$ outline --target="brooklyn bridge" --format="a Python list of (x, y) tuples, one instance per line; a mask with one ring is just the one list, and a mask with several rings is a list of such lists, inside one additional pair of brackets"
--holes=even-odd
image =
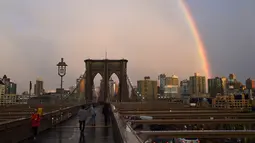
[[(107, 59), (88, 59), (84, 61), (85, 63), (85, 71), (83, 75), (79, 77), (76, 84), (76, 88), (56, 103), (52, 104), (48, 103), (42, 104), (43, 113), (40, 127), (39, 128), (39, 134), (35, 142), (32, 138), (32, 134), (30, 122), (30, 117), (33, 110), (39, 106), (35, 104), (5, 106), (0, 108), (0, 136), (1, 142), (6, 143), (22, 142), (27, 143), (31, 142), (46, 143), (52, 143), (59, 142), (68, 143), (81, 142), (128, 143), (163, 142), (173, 143), (180, 142), (184, 139), (196, 139), (201, 143), (221, 143), (228, 139), (237, 142), (254, 143), (255, 130), (254, 121), (255, 113), (242, 110), (196, 107), (187, 107), (183, 102), (165, 101), (156, 100), (150, 101), (142, 100), (135, 90), (127, 72), (128, 66), (128, 59), (122, 59), (115, 60)], [(90, 118), (87, 120), (84, 134), (80, 133), (78, 122), (76, 117), (78, 111), (82, 105), (88, 107), (93, 104), (97, 113), (96, 120), (96, 126), (92, 125)], [(112, 74), (116, 74), (119, 80), (119, 86), (118, 93), (113, 98), (109, 93), (109, 80)], [(100, 88), (100, 95), (99, 100), (95, 100), (94, 95), (94, 79), (97, 74), (102, 75), (102, 85)], [(106, 103), (110, 105), (110, 125), (104, 126), (104, 118), (102, 114), (102, 103)]]

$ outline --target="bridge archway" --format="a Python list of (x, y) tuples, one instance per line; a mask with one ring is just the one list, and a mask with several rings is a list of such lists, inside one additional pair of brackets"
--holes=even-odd
[(108, 94), (110, 101), (114, 102), (115, 101), (119, 98), (117, 98), (119, 95), (119, 76), (121, 76), (114, 73), (112, 73), (109, 78), (109, 90)]
[(92, 101), (95, 102), (101, 99), (101, 93), (100, 89), (101, 83), (103, 80), (103, 78), (101, 74), (99, 73), (97, 73), (95, 77), (91, 77), (93, 78), (93, 85), (92, 89), (93, 93), (92, 94), (92, 99), (93, 97)]
[(107, 59), (101, 60), (96, 60), (88, 59), (83, 62), (85, 62), (86, 70), (85, 75), (86, 73), (86, 86), (85, 93), (86, 101), (90, 103), (93, 99), (93, 90), (92, 92), (93, 86), (93, 81), (95, 76), (99, 73), (102, 77), (102, 79), (103, 83), (101, 88), (103, 89), (103, 101), (108, 103), (109, 99), (108, 95), (109, 91), (109, 81), (110, 77), (115, 73), (119, 80), (119, 93), (117, 99), (118, 103), (123, 101), (127, 102), (129, 99), (128, 87), (127, 80), (127, 64), (128, 60), (124, 59), (118, 60), (111, 60)]

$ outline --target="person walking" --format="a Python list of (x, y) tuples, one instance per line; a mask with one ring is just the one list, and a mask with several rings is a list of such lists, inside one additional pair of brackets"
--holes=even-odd
[(81, 106), (81, 108), (78, 112), (79, 123), (79, 127), (81, 132), (84, 132), (86, 120), (87, 118), (87, 111), (85, 110), (85, 106), (83, 106), (85, 105)]
[(35, 141), (38, 131), (38, 127), (39, 129), (41, 119), (40, 115), (37, 110), (36, 108), (33, 114), (32, 112), (31, 118), (32, 126), (33, 136)]
[(95, 109), (93, 105), (91, 105), (90, 110), (92, 123), (92, 126), (95, 126), (96, 122), (95, 119), (96, 121), (96, 113)]
[(105, 102), (102, 110), (102, 114), (103, 112), (105, 125), (106, 127), (108, 124), (109, 117), (110, 109), (108, 104), (106, 103)]

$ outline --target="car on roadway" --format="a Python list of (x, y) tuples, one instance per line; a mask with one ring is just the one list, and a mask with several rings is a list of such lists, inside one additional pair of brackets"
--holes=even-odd
[(148, 143), (200, 143), (200, 140), (196, 138), (173, 138), (175, 139), (171, 138), (154, 138), (156, 139), (152, 139), (151, 141), (148, 141)]
[(177, 140), (176, 138), (176, 143), (200, 143), (200, 140), (196, 138), (178, 138)]

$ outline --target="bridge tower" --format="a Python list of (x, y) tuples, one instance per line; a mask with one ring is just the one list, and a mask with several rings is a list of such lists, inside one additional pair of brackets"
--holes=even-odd
[(117, 99), (118, 102), (125, 102), (129, 101), (129, 95), (127, 79), (127, 64), (128, 60), (124, 59), (116, 60), (102, 59), (104, 60), (96, 60), (88, 59), (83, 62), (85, 62), (86, 70), (85, 75), (86, 73), (86, 79), (85, 77), (86, 82), (85, 87), (86, 85), (85, 92), (86, 102), (91, 102), (93, 98), (93, 90), (92, 92), (93, 81), (96, 75), (99, 74), (102, 76), (104, 83), (103, 82), (104, 90), (103, 94), (104, 98), (104, 101), (107, 101), (108, 97), (109, 83), (110, 76), (115, 73), (119, 79), (120, 87), (119, 91), (120, 93)]

